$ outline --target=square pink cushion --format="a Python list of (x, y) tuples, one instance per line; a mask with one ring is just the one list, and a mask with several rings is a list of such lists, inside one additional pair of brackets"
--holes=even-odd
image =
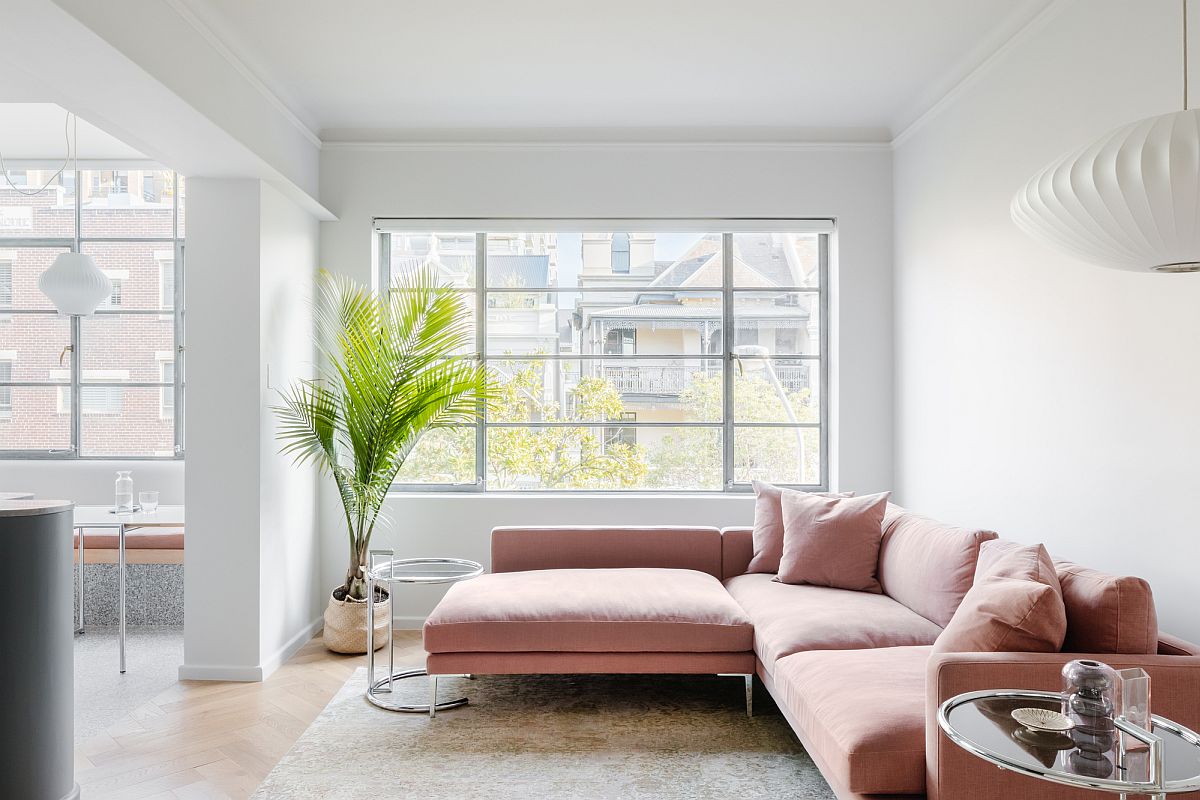
[(784, 544), (778, 576), (779, 582), (793, 584), (800, 583), (876, 593), (882, 593), (876, 576), (883, 518), (889, 493), (846, 498), (817, 496), (798, 492), (786, 492), (783, 496)]
[[(774, 573), (778, 572), (783, 549), (784, 529), (781, 500), (783, 493), (793, 491), (760, 481), (752, 481), (756, 496), (753, 531), (753, 556), (745, 572), (750, 573)], [(832, 497), (852, 497), (854, 492), (847, 493), (814, 493), (819, 496)]]
[[(1063, 649), (1068, 652), (1099, 654), (1113, 653), (1130, 654), (1155, 654), (1158, 650), (1158, 628), (1155, 604), (1150, 586), (1141, 578), (1109, 574), (1057, 559), (1054, 564), (1061, 587), (1068, 623)], [(1000, 539), (983, 543), (981, 547), (977, 575), (978, 580), (998, 559), (1021, 546), (1010, 541)]]
[(989, 570), (973, 586), (935, 644), (934, 652), (1059, 652), (1066, 634), (1067, 620), (1060, 587), (1052, 561), (1042, 544), (1013, 549), (992, 563)]
[(753, 628), (748, 616), (716, 578), (701, 571), (653, 568), (548, 569), (487, 574), (453, 585), (423, 624), (424, 646), (428, 653), (479, 652), (665, 652), (688, 653), (747, 652), (753, 649)]

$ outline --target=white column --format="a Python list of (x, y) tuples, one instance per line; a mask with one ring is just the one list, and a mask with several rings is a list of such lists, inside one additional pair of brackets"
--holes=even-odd
[(316, 223), (268, 185), (253, 179), (189, 179), (186, 252), (185, 381), (187, 545), (185, 555), (185, 658), (179, 674), (183, 679), (261, 680), (311, 635), (319, 593), (311, 576), (317, 572), (314, 514), (311, 474), (296, 472), (278, 455), (268, 406), (275, 402), (275, 391), (267, 387), (311, 367), (311, 319), (308, 302), (315, 260)]

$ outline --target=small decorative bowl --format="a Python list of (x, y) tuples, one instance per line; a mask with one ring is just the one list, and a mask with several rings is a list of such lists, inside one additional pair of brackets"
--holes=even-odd
[(1076, 723), (1062, 713), (1048, 709), (1027, 707), (1014, 709), (1011, 713), (1012, 718), (1022, 726), (1032, 731), (1047, 733), (1066, 733), (1076, 727)]

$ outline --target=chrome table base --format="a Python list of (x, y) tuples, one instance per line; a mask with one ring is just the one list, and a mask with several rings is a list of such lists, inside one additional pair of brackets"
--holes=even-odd
[(403, 704), (386, 696), (392, 693), (394, 681), (429, 675), (424, 668), (413, 668), (393, 673), (370, 684), (366, 696), (371, 703), (381, 708), (393, 711), (409, 713), (428, 713), (430, 717), (434, 717), (437, 711), (442, 711), (467, 705), (469, 701), (465, 697), (439, 703), (436, 698), (438, 676), (429, 676), (430, 688), (430, 702), (426, 704)]

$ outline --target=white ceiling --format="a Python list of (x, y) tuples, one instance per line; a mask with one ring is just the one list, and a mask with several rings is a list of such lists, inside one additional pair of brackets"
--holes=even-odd
[(171, 0), (234, 61), (238, 61), (306, 125), (326, 139), (405, 137), (431, 130), (589, 131), (660, 130), (786, 131), (863, 129), (856, 138), (886, 138), (902, 129), (1049, 4), (1050, 0), (665, 0), (478, 0), (474, 2), (371, 0)]
[[(61, 162), (69, 151), (75, 155), (75, 144), (68, 144), (67, 135), (75, 133), (75, 125), (67, 126), (67, 111), (54, 103), (18, 102), (0, 102), (0, 153), (6, 161), (31, 160)], [(86, 160), (141, 160), (146, 158), (143, 154), (82, 119), (77, 119), (78, 158)]]

